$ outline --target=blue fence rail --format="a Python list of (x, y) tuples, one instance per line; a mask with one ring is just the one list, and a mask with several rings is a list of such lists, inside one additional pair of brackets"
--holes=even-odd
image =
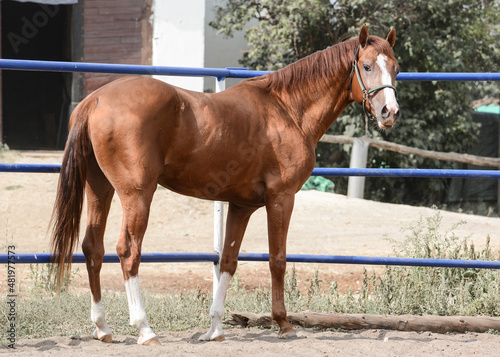
[[(263, 75), (271, 72), (267, 71), (256, 71), (244, 69), (232, 68), (220, 69), (222, 68), (203, 68), (181, 67), (154, 66), (119, 64), (93, 63), (67, 62), (30, 60), (0, 59), (0, 69), (17, 70), (46, 71), (79, 72), (102, 73), (127, 74), (157, 75), (184, 76), (228, 78), (249, 78)], [(438, 73), (399, 73), (396, 79), (399, 81), (500, 81), (500, 73), (450, 73), (440, 72)]]
[[(314, 176), (354, 176), (377, 177), (396, 177), (447, 178), (481, 178), (500, 179), (500, 171), (494, 170), (466, 170), (444, 169), (374, 169), (352, 168), (315, 168), (311, 175)], [(57, 164), (32, 164), (0, 163), (0, 172), (33, 173), (59, 173), (61, 165)]]
[[(217, 68), (198, 68), (89, 63), (0, 59), (0, 69), (15, 70), (50, 71), (131, 74), (183, 76), (194, 76), (224, 78), (249, 78), (266, 74), (269, 71), (252, 71), (244, 69), (232, 68), (221, 69)], [(328, 263), (349, 264), (423, 266), (500, 269), (500, 261), (479, 261), (436, 259), (343, 256), (289, 254), (286, 260), (290, 262)], [(452, 177), (489, 178), (500, 179), (500, 171), (488, 170), (439, 170), (417, 169), (370, 169), (316, 168), (311, 175), (334, 176), (407, 177), (434, 177), (447, 178)], [(401, 73), (395, 78), (399, 81), (500, 81), (500, 73)], [(210, 262), (217, 263), (219, 259), (219, 253), (143, 253), (141, 261), (146, 262)], [(0, 172), (51, 173), (58, 173), (61, 165), (17, 164), (0, 164)], [(16, 253), (15, 258), (15, 263), (50, 263), (50, 253)], [(248, 253), (241, 253), (238, 260), (255, 261), (268, 261), (268, 254)], [(106, 254), (104, 261), (110, 263), (119, 262), (118, 256), (114, 254)], [(73, 263), (84, 263), (85, 259), (83, 254), (73, 254)], [(4, 264), (9, 261), (8, 254), (0, 254), (0, 263)]]
[[(500, 261), (457, 260), (453, 259), (400, 258), (398, 257), (378, 257), (356, 256), (329, 255), (287, 254), (287, 262), (306, 263), (313, 263), (371, 265), (412, 266), (459, 268), (463, 267), (481, 269), (500, 269)], [(141, 258), (141, 262), (157, 263), (204, 262), (210, 262), (217, 263), (219, 260), (219, 254), (214, 252), (212, 253), (142, 253)], [(18, 253), (10, 261), (19, 264), (49, 263), (51, 254), (47, 253)], [(269, 261), (269, 254), (265, 253), (239, 253), (238, 261), (244, 261), (265, 262)], [(120, 263), (117, 254), (105, 254), (103, 263)], [(85, 263), (85, 256), (81, 253), (75, 253), (72, 257), (73, 263)], [(8, 262), (8, 254), (0, 254), (0, 264), (4, 264)]]

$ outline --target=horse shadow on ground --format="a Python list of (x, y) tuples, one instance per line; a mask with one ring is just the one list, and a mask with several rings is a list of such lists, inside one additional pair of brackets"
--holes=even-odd
[[(445, 339), (445, 335), (427, 332), (406, 334), (400, 334), (396, 331), (388, 330), (358, 330), (354, 331), (309, 329), (297, 328), (297, 337), (283, 340), (278, 338), (276, 329), (243, 328), (226, 328), (225, 333), (225, 342), (204, 341), (204, 335), (206, 331), (202, 329), (192, 329), (187, 337), (185, 332), (166, 331), (158, 334), (159, 339), (163, 346), (167, 347), (174, 344), (183, 343), (196, 345), (224, 343), (250, 344), (256, 342), (267, 344), (291, 344), (314, 340), (332, 343), (339, 342), (350, 342), (359, 343), (366, 342), (389, 341), (430, 343)], [(104, 344), (100, 341), (94, 339), (90, 336), (55, 337), (39, 340), (21, 340), (16, 343), (16, 349), (13, 350), (4, 345), (0, 347), (0, 354), (19, 351), (44, 355), (51, 355), (74, 349), (85, 349), (95, 344), (111, 348), (118, 345), (137, 346), (137, 336), (127, 335), (115, 335), (111, 344)], [(480, 341), (474, 335), (462, 334), (457, 334), (456, 342), (467, 343), (472, 343)]]
[[(325, 330), (297, 328), (297, 336), (292, 338), (283, 340), (277, 337), (277, 329), (241, 328), (236, 328), (241, 331), (236, 332), (232, 329), (226, 329), (225, 334), (226, 341), (231, 341), (245, 343), (251, 343), (257, 340), (262, 342), (273, 343), (291, 343), (306, 339), (313, 340), (311, 339), (335, 342), (336, 341), (418, 341), (422, 343), (429, 343), (437, 340), (444, 339), (444, 335), (428, 332), (415, 332), (415, 335), (407, 336), (398, 336), (393, 333), (398, 331), (386, 330), (359, 330), (351, 331), (337, 330)], [(191, 337), (180, 339), (184, 342), (197, 344), (206, 343), (216, 343), (218, 342), (207, 341), (203, 340), (204, 332), (196, 331)], [(478, 338), (461, 338), (459, 341), (465, 343), (478, 342)], [(458, 334), (460, 336), (466, 336), (468, 335)], [(161, 342), (169, 343), (166, 340)], [(241, 333), (242, 329), (246, 333)], [(331, 335), (327, 332), (331, 331)]]

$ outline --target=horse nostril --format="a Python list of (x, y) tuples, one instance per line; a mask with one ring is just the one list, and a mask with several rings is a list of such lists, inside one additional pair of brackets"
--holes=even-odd
[(387, 118), (389, 115), (389, 111), (386, 104), (385, 106), (384, 104), (384, 106), (381, 111), (381, 114), (383, 118)]
[(399, 108), (395, 108), (397, 109), (394, 111), (393, 117), (394, 115), (394, 120), (397, 120), (399, 118), (400, 112)]

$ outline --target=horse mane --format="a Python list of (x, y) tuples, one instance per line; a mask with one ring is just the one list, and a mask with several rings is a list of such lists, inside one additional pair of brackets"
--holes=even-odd
[[(324, 50), (316, 52), (293, 63), (275, 72), (267, 74), (254, 80), (262, 80), (267, 88), (271, 91), (276, 92), (299, 90), (303, 90), (311, 85), (314, 88), (325, 88), (329, 86), (332, 78), (345, 76), (350, 74), (351, 68), (354, 58), (356, 49), (359, 44), (357, 37), (332, 46)], [(395, 57), (388, 43), (380, 37), (372, 36), (368, 36), (367, 45), (374, 46), (379, 53), (383, 53), (392, 58)]]

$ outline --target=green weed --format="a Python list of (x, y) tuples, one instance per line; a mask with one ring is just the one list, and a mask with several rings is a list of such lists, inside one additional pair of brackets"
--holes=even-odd
[(8, 185), (10, 186), (5, 186), (4, 189), (8, 191), (11, 191), (23, 188), (23, 186), (21, 185)]
[[(29, 277), (32, 283), (29, 288), (29, 291), (35, 293), (45, 292), (48, 293), (56, 293), (57, 289), (57, 285), (52, 276), (51, 264), (30, 264), (30, 272)], [(67, 285), (63, 284), (61, 287), (61, 292), (65, 292), (68, 287), (76, 276), (80, 274), (80, 268), (78, 268), (71, 272)]]

